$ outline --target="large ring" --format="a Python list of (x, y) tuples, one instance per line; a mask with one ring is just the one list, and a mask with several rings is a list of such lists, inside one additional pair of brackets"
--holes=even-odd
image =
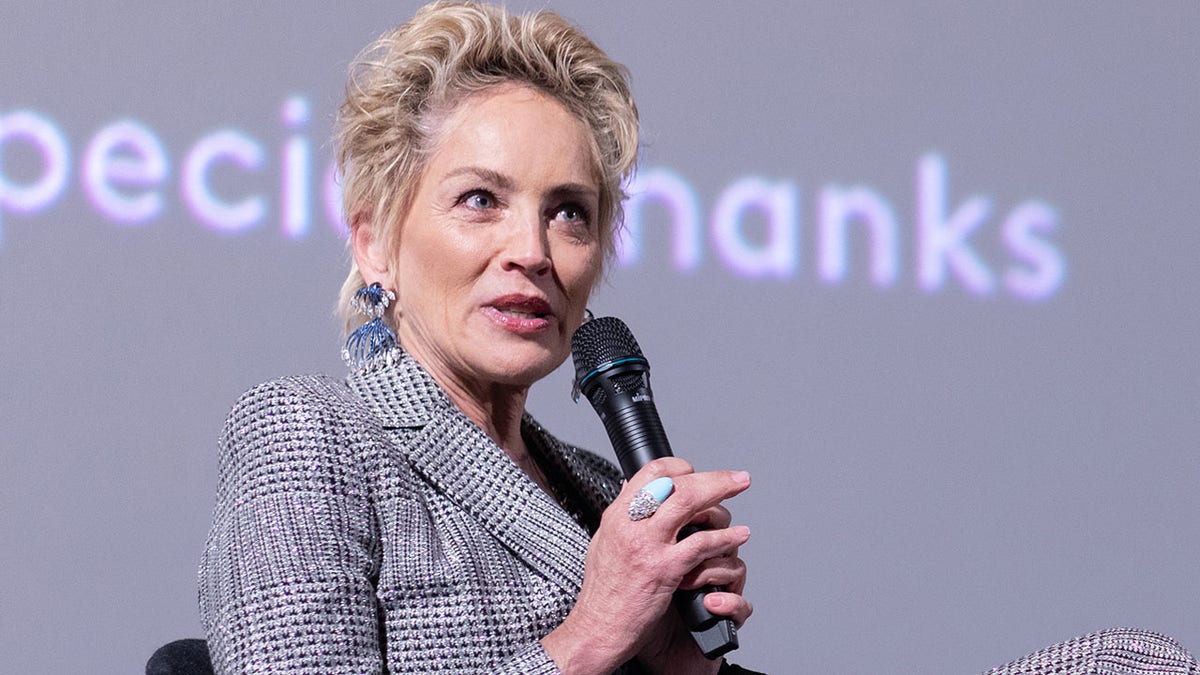
[(673, 490), (673, 480), (668, 477), (662, 477), (652, 481), (638, 491), (630, 503), (628, 510), (629, 518), (633, 521), (638, 521), (649, 517), (654, 514)]

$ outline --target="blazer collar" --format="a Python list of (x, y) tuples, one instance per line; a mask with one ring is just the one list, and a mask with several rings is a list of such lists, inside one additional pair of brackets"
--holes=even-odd
[(399, 359), (392, 365), (374, 370), (355, 372), (348, 377), (348, 385), (367, 405), (386, 428), (418, 428), (423, 426), (435, 416), (455, 407), (445, 393), (419, 363), (405, 352), (401, 350)]
[[(470, 514), (519, 558), (573, 595), (580, 591), (589, 534), (552, 498), (533, 482), (478, 425), (468, 419), (415, 360), (406, 354), (394, 365), (376, 371), (351, 375), (349, 383), (387, 428), (414, 430), (403, 436), (401, 448), (411, 466), (427, 481)], [(523, 425), (539, 436), (548, 451), (563, 455), (563, 446), (526, 415)]]

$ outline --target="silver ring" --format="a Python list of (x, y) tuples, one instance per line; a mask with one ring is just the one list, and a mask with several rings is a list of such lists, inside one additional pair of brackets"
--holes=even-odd
[(661, 505), (654, 495), (645, 489), (640, 489), (631, 501), (628, 510), (628, 515), (631, 521), (638, 521), (649, 517), (655, 513)]

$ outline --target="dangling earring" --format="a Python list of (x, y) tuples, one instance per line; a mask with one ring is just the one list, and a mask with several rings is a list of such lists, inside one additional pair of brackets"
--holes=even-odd
[(342, 357), (349, 367), (357, 371), (370, 370), (394, 363), (399, 356), (396, 333), (384, 322), (383, 317), (389, 305), (396, 297), (393, 291), (384, 289), (380, 283), (376, 282), (357, 291), (350, 304), (359, 313), (368, 317), (368, 321), (348, 335), (346, 344), (342, 351)]

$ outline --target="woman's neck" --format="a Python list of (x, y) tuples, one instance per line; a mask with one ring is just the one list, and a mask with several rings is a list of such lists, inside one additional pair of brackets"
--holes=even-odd
[(493, 384), (483, 387), (465, 387), (452, 380), (444, 381), (434, 376), (453, 403), (472, 421), (480, 427), (502, 448), (508, 452), (510, 448), (524, 449), (524, 441), (521, 435), (521, 424), (528, 392), (528, 387), (510, 387)]
[(554, 493), (547, 478), (529, 451), (521, 431), (525, 403), (528, 391), (527, 387), (514, 390), (496, 385), (484, 396), (472, 395), (468, 392), (443, 385), (451, 399), (465, 415), (485, 431), (520, 469), (544, 491), (553, 497)]
[(521, 432), (522, 423), (529, 387), (490, 383), (467, 383), (423, 362), (414, 355), (457, 407), (495, 442), (518, 467), (546, 492), (553, 495), (549, 482), (530, 453)]

